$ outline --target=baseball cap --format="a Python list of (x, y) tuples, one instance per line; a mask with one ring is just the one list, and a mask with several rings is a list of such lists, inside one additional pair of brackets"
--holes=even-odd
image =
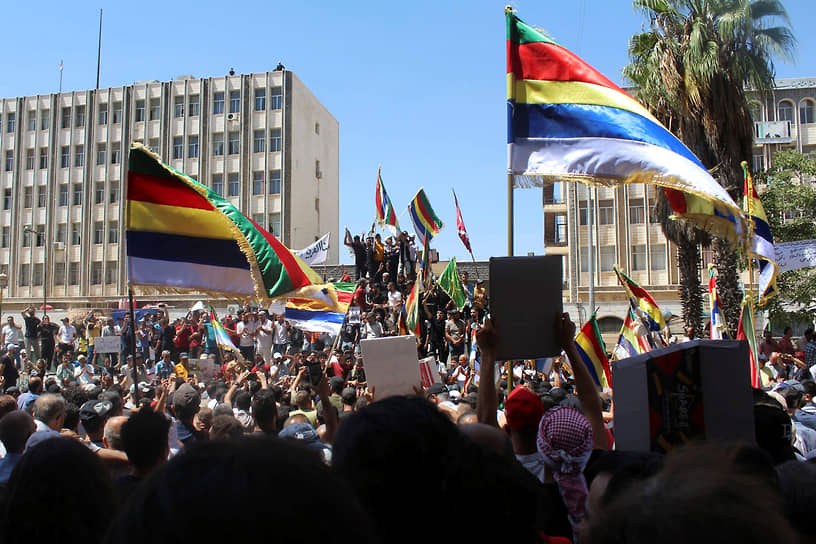
[(275, 352), (273, 355), (273, 358), (276, 359), (282, 358), (282, 356), (279, 352)]
[(6, 350), (17, 349), (18, 347), (18, 345), (14, 343), (9, 343), (7, 344), (6, 345)]
[(173, 394), (173, 404), (177, 413), (189, 410), (199, 405), (200, 401), (200, 395), (196, 389), (186, 382), (180, 386)]
[(105, 419), (113, 410), (113, 405), (110, 401), (104, 400), (91, 400), (86, 402), (81, 406), (79, 416), (82, 423), (98, 423)]
[(188, 359), (189, 357), (188, 353), (184, 352), (181, 352), (179, 356), (180, 359)]
[(523, 387), (516, 387), (507, 398), (505, 404), (505, 414), (508, 426), (515, 431), (536, 431), (544, 412), (543, 405), (541, 400), (538, 395)]

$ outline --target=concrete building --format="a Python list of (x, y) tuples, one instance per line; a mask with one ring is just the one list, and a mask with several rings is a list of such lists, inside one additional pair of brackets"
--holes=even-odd
[[(249, 217), (275, 234), (290, 248), (303, 248), (330, 231), (332, 241), (339, 241), (339, 123), (293, 73), (286, 70), (198, 79), (184, 75), (172, 81), (146, 81), (120, 87), (0, 99), (0, 184), (3, 200), (0, 212), (0, 272), (8, 274), (7, 305), (46, 299), (56, 307), (99, 307), (118, 300), (127, 293), (124, 238), (125, 188), (129, 143), (141, 142), (161, 156), (163, 161), (224, 195)], [(337, 243), (330, 251), (329, 262), (338, 262)]]

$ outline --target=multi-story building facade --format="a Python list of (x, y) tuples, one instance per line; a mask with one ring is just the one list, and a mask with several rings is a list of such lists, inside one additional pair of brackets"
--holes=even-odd
[[(7, 303), (47, 299), (56, 306), (103, 306), (127, 293), (124, 238), (124, 223), (128, 149), (132, 142), (142, 143), (161, 156), (163, 161), (225, 196), (246, 215), (275, 234), (290, 248), (303, 248), (327, 232), (338, 241), (339, 209), (339, 123), (291, 71), (279, 71), (197, 79), (186, 75), (169, 82), (147, 81), (119, 87), (4, 99), (0, 99), (0, 135), (2, 207), (0, 211), (0, 273), (8, 274)], [(337, 262), (337, 247), (330, 249), (329, 262)]]

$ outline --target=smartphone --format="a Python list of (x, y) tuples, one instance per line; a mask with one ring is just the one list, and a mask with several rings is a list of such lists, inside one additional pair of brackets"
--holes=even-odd
[(322, 378), (323, 371), (322, 364), (318, 361), (313, 362), (307, 362), (307, 372), (309, 375), (310, 381), (313, 386), (317, 386), (320, 382)]

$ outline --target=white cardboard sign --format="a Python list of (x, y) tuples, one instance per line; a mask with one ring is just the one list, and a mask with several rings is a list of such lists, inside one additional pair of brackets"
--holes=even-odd
[(375, 388), (375, 399), (381, 399), (395, 395), (406, 395), (415, 394), (413, 387), (421, 384), (418, 368), (416, 341), (415, 337), (408, 335), (401, 336), (364, 339), (360, 342), (368, 386)]
[(94, 343), (94, 353), (119, 353), (121, 349), (121, 337), (117, 335), (112, 336), (100, 336), (95, 338)]

